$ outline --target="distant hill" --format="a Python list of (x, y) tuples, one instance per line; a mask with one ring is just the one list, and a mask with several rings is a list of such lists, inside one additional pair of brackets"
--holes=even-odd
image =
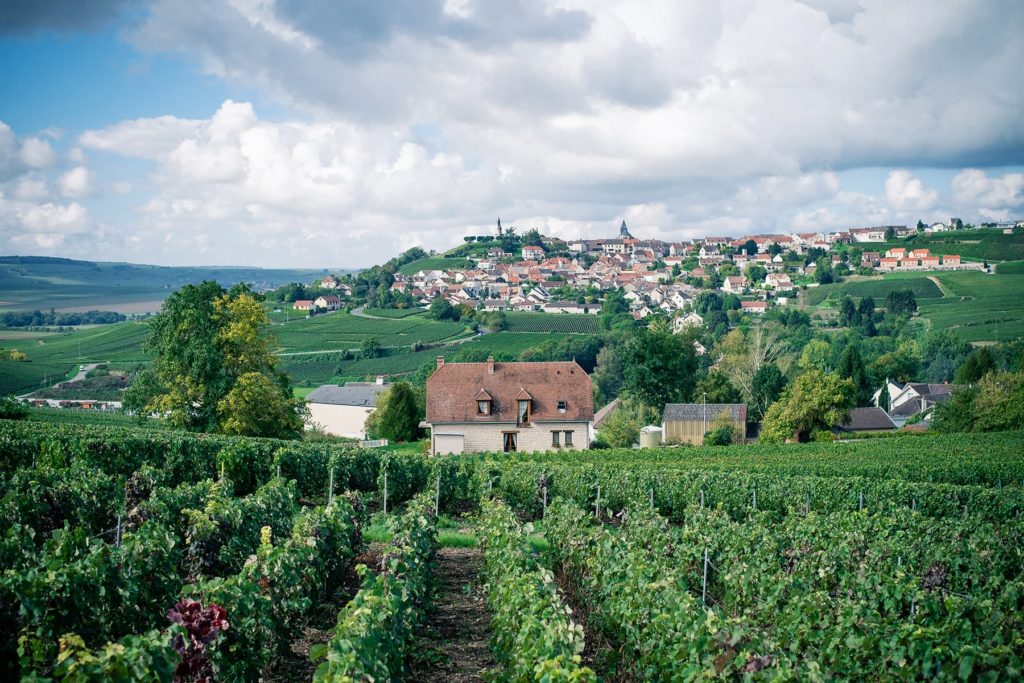
[(141, 312), (158, 309), (161, 301), (174, 290), (184, 285), (213, 279), (227, 287), (243, 281), (258, 289), (273, 288), (289, 282), (309, 282), (330, 272), (337, 273), (346, 272), (339, 269), (268, 269), (253, 267), (210, 266), (172, 267), (123, 263), (82, 261), (64, 258), (32, 256), (0, 256), (0, 310), (80, 310), (93, 309)]

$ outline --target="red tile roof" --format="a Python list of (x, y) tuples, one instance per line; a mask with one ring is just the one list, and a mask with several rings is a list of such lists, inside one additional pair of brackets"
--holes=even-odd
[[(532, 398), (531, 421), (589, 421), (593, 419), (592, 385), (589, 376), (575, 361), (567, 362), (494, 362), (492, 374), (488, 362), (464, 363), (443, 363), (427, 381), (426, 423), (476, 422), (517, 422), (517, 398), (524, 393)], [(490, 395), (492, 402), (490, 415), (478, 415), (476, 397), (482, 391)], [(562, 414), (557, 408), (558, 401), (567, 401), (566, 411)]]

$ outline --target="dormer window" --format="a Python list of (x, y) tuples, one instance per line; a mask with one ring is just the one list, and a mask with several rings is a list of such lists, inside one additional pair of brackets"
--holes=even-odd
[(477, 405), (477, 416), (488, 416), (492, 414), (492, 398), (487, 391), (481, 389), (478, 393), (475, 398)]
[(559, 400), (557, 403), (557, 409), (559, 413), (565, 413), (567, 410), (567, 401), (563, 400)]
[(517, 403), (517, 425), (528, 425), (530, 421), (530, 416), (532, 408), (532, 397), (525, 389), (521, 389), (521, 391), (516, 395), (515, 399)]

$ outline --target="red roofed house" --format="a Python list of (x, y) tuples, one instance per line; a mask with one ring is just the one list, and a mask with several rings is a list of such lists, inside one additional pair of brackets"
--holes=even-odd
[(757, 313), (764, 313), (767, 309), (767, 302), (763, 301), (741, 301), (741, 309), (746, 312)]
[(942, 255), (942, 264), (946, 266), (959, 266), (961, 263), (961, 259), (959, 255), (952, 254)]
[(439, 356), (436, 370), (426, 383), (426, 425), (431, 431), (431, 455), (482, 452), (542, 451), (560, 449), (578, 450), (588, 448), (591, 426), (594, 416), (591, 379), (576, 362), (503, 362), (447, 363)]
[(294, 310), (302, 310), (307, 311), (313, 308), (313, 300), (296, 300), (293, 305)]

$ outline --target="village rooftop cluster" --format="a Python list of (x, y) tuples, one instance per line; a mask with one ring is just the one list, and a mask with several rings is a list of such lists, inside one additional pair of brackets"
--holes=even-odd
[[(833, 233), (758, 234), (736, 238), (713, 236), (678, 242), (634, 238), (623, 220), (616, 238), (563, 241), (541, 236), (541, 244), (524, 244), (513, 252), (496, 245), (479, 254), (469, 267), (424, 269), (408, 275), (395, 272), (391, 290), (410, 294), (419, 305), (427, 306), (440, 296), (451, 304), (486, 311), (538, 311), (550, 313), (598, 314), (601, 308), (601, 293), (621, 288), (630, 304), (632, 316), (639, 320), (659, 311), (676, 319), (676, 327), (701, 323), (691, 313), (693, 299), (700, 290), (716, 290), (740, 297), (743, 312), (762, 314), (770, 304), (786, 305), (800, 286), (811, 287), (832, 281), (832, 271), (824, 278), (818, 269), (832, 268), (836, 278), (855, 272), (863, 274), (916, 270), (984, 270), (984, 263), (962, 261), (958, 254), (932, 255), (928, 249), (895, 248), (872, 251), (869, 245), (917, 235), (920, 229), (903, 225), (859, 228)], [(342, 309), (353, 288), (330, 274), (318, 283), (321, 289), (335, 292), (293, 302), (295, 310), (303, 311)], [(925, 235), (955, 229), (962, 223), (956, 219), (920, 228)]]

